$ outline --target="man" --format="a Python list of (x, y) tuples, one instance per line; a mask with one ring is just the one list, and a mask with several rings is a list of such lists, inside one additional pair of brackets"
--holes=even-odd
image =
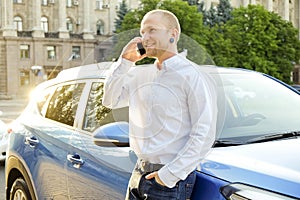
[[(152, 10), (145, 15), (141, 23), (140, 33), (142, 37), (137, 37), (131, 40), (124, 48), (118, 61), (106, 81), (104, 92), (103, 105), (114, 108), (129, 105), (130, 145), (137, 155), (138, 160), (129, 183), (127, 198), (132, 199), (189, 199), (196, 179), (195, 170), (214, 142), (216, 121), (216, 98), (206, 75), (200, 72), (195, 64), (178, 54), (177, 47), (181, 29), (177, 18), (173, 13), (163, 10)], [(134, 63), (146, 57), (157, 58), (153, 66), (145, 67), (134, 66)], [(141, 56), (137, 50), (137, 45), (140, 41), (143, 45), (147, 53)]]

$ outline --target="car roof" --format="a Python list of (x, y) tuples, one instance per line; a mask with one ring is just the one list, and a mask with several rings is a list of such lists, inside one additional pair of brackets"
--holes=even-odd
[(63, 70), (57, 75), (56, 79), (60, 79), (59, 80), (63, 79), (64, 81), (69, 80), (79, 79), (90, 78), (103, 78), (106, 76), (105, 75), (110, 68), (114, 62), (100, 62), (102, 63), (97, 63), (75, 67)]
[[(98, 63), (83, 65), (67, 69), (65, 69), (58, 73), (57, 77), (53, 79), (44, 82), (38, 85), (37, 88), (44, 88), (49, 86), (52, 85), (64, 82), (83, 79), (104, 79), (107, 75), (109, 71), (109, 70), (115, 62), (100, 62)], [(260, 73), (255, 71), (239, 68), (221, 67), (213, 65), (199, 65), (200, 72), (201, 71), (205, 71), (206, 73), (213, 74), (232, 74), (255, 73), (262, 74)], [(148, 66), (152, 64), (142, 64), (144, 65), (139, 65), (139, 67), (144, 66)]]

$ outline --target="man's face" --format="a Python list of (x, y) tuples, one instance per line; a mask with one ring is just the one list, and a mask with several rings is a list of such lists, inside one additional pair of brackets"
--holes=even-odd
[(171, 36), (170, 32), (167, 28), (166, 20), (163, 20), (160, 15), (156, 14), (152, 14), (145, 19), (141, 25), (140, 33), (141, 33), (142, 38), (144, 47), (145, 47), (147, 54), (148, 57), (154, 57), (158, 58), (163, 55), (170, 45), (169, 40)]

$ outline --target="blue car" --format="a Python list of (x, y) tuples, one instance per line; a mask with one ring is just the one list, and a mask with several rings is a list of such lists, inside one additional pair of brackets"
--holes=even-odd
[[(6, 199), (110, 199), (114, 200), (124, 199), (129, 179), (137, 158), (135, 154), (129, 147), (128, 132), (128, 108), (121, 108), (112, 110), (103, 106), (102, 102), (104, 79), (112, 63), (104, 62), (64, 70), (54, 79), (45, 82), (37, 87), (28, 105), (24, 111), (13, 124), (8, 146), (5, 169)], [(217, 138), (212, 149), (198, 167), (196, 184), (193, 192), (192, 199), (206, 200), (287, 200), (300, 199), (300, 124), (298, 119), (300, 115), (300, 97), (298, 92), (291, 87), (269, 76), (254, 71), (232, 68), (225, 68), (213, 66), (199, 66), (200, 69), (211, 75), (216, 82), (218, 93), (218, 115)]]

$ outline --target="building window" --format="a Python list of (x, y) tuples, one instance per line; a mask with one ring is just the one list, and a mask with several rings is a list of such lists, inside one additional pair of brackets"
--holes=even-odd
[(22, 0), (13, 0), (13, 3), (22, 3)]
[(21, 86), (25, 86), (30, 84), (30, 75), (29, 70), (21, 70), (19, 75), (20, 77), (20, 84)]
[(67, 29), (69, 32), (73, 32), (74, 30), (73, 26), (73, 22), (71, 18), (67, 18), (66, 21), (66, 25)]
[(102, 9), (103, 7), (103, 0), (96, 0), (96, 9)]
[(52, 60), (56, 59), (56, 47), (54, 46), (47, 46), (47, 58)]
[(72, 0), (67, 0), (66, 3), (67, 8), (68, 7), (72, 7)]
[(30, 56), (30, 46), (28, 45), (23, 44), (21, 45), (20, 46), (20, 58), (22, 59), (31, 57)]
[(44, 31), (44, 32), (48, 32), (48, 18), (46, 17), (42, 17), (41, 20), (41, 26)]
[(20, 16), (16, 16), (15, 18), (14, 16), (14, 26), (17, 31), (22, 31), (22, 26), (23, 26), (22, 22), (22, 18)]
[(104, 23), (100, 20), (98, 20), (96, 25), (97, 35), (103, 35), (104, 33)]
[(79, 59), (81, 57), (80, 54), (80, 49), (81, 51), (80, 46), (73, 46), (72, 49), (72, 57), (73, 55), (72, 59)]
[(48, 0), (42, 0), (41, 3), (43, 6), (47, 6), (48, 4)]

